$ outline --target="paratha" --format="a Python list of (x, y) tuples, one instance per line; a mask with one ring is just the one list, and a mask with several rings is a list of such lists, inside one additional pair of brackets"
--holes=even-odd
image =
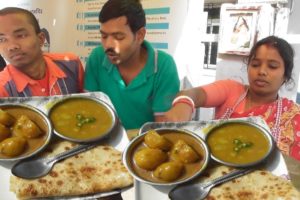
[[(209, 200), (284, 200), (300, 200), (300, 194), (290, 181), (284, 178), (273, 175), (271, 172), (263, 170), (255, 170), (249, 174), (225, 183), (214, 188), (210, 192), (206, 199)], [(228, 167), (224, 166), (214, 166), (207, 168), (205, 173), (201, 176), (197, 182), (206, 182), (210, 180), (214, 179), (230, 172), (233, 168)]]
[[(98, 146), (90, 150), (64, 160), (56, 164), (48, 175), (34, 180), (27, 180), (11, 175), (10, 182), (10, 190), (16, 193), (17, 197), (21, 199), (25, 199), (43, 197), (80, 195), (85, 194), (91, 194), (101, 192), (110, 191), (114, 189), (127, 187), (133, 184), (133, 179), (130, 175), (125, 167), (123, 166), (120, 152), (110, 146)], [(42, 156), (52, 156), (74, 147), (76, 144), (66, 141), (57, 141), (56, 143), (52, 144)]]

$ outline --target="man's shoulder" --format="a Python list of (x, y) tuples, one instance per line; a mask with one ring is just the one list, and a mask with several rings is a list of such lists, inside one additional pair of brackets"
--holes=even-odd
[(157, 51), (158, 55), (162, 56), (163, 57), (169, 57), (173, 58), (170, 54), (163, 50), (157, 49), (154, 50)]
[(88, 57), (87, 63), (86, 66), (89, 67), (95, 67), (100, 68), (98, 67), (103, 67), (102, 63), (103, 63), (104, 60), (106, 55), (103, 47), (101, 45), (93, 49)]
[(171, 55), (166, 52), (162, 50), (157, 50), (157, 49), (153, 51), (156, 51), (154, 55), (154, 56), (158, 56), (155, 58), (153, 58), (157, 60), (158, 69), (159, 68), (163, 68), (165, 67), (169, 68), (171, 67), (176, 68), (176, 64), (174, 59)]
[(70, 60), (79, 60), (79, 57), (73, 53), (68, 52), (66, 53), (44, 53), (44, 57), (50, 58), (52, 60), (67, 60), (65, 61)]
[(1, 87), (5, 85), (10, 79), (11, 81), (11, 77), (12, 78), (10, 73), (8, 69), (9, 66), (6, 66), (3, 71), (0, 72), (0, 85)]
[(174, 60), (172, 56), (170, 54), (163, 50), (156, 49), (152, 46), (150, 42), (146, 40), (144, 40), (143, 44), (146, 48), (148, 52), (152, 52), (150, 54), (154, 53), (155, 55), (157, 52), (158, 60), (158, 61), (165, 60)]

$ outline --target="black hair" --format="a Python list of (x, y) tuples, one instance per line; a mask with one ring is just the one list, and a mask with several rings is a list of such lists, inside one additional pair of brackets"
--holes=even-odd
[(292, 73), (294, 66), (294, 51), (291, 45), (285, 40), (275, 36), (269, 36), (267, 37), (262, 39), (257, 42), (252, 48), (248, 57), (247, 62), (248, 67), (251, 61), (251, 60), (255, 58), (257, 50), (260, 46), (265, 45), (270, 46), (276, 49), (280, 55), (284, 62), (284, 66), (285, 68), (284, 72), (285, 82), (293, 81), (292, 77)]
[(99, 14), (99, 21), (100, 23), (104, 23), (110, 20), (110, 19), (117, 18), (123, 16), (127, 17), (127, 24), (128, 22), (130, 28), (133, 33), (136, 33), (140, 28), (145, 27), (146, 23), (145, 13), (141, 4), (139, 0), (108, 0), (103, 6)]
[(30, 24), (32, 24), (35, 30), (36, 34), (40, 33), (41, 31), (38, 21), (34, 15), (29, 11), (28, 10), (16, 7), (7, 7), (0, 10), (0, 16), (4, 16), (10, 14), (24, 14), (27, 18), (28, 19)]

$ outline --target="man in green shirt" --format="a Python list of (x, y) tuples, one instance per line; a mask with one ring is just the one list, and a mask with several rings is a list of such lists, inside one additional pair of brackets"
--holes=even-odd
[(101, 91), (107, 94), (110, 98), (123, 124), (126, 129), (133, 129), (141, 127), (145, 123), (151, 121), (163, 121), (165, 112), (171, 107), (171, 103), (179, 89), (179, 80), (176, 65), (172, 57), (163, 51), (158, 51), (154, 50), (150, 43), (144, 40), (146, 32), (145, 25), (146, 23), (145, 14), (141, 4), (138, 0), (109, 0), (104, 5), (99, 15), (99, 21), (101, 25), (100, 31), (101, 35), (101, 45), (93, 50), (88, 59), (85, 72), (85, 90), (90, 91)]

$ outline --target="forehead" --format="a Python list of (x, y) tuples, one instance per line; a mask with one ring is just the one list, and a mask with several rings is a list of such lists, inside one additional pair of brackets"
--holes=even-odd
[(256, 51), (255, 58), (265, 59), (272, 60), (276, 60), (284, 62), (283, 61), (283, 60), (280, 54), (277, 49), (277, 48), (274, 47), (269, 45), (263, 45), (259, 47), (258, 47)]
[(127, 21), (127, 18), (124, 16), (120, 16), (122, 17), (114, 18), (109, 20), (104, 23), (101, 24), (100, 31), (108, 33), (119, 32), (124, 32), (131, 31), (131, 30)]
[(13, 14), (9, 14), (2, 16), (0, 16), (0, 34), (8, 34), (20, 29), (29, 30), (33, 30), (34, 32), (34, 28), (33, 26), (29, 21), (25, 14), (19, 13), (15, 13)]

